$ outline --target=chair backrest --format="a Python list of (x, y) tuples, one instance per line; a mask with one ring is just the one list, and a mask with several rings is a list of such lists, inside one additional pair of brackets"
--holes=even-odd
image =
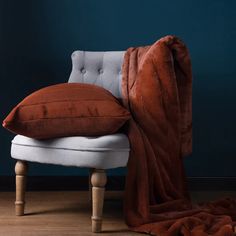
[(118, 98), (121, 98), (121, 89), (122, 71), (122, 67), (124, 55), (125, 51), (114, 51), (100, 52), (80, 51), (76, 51), (72, 53), (72, 71), (68, 82), (75, 82), (93, 84), (100, 86), (108, 90), (115, 96)]

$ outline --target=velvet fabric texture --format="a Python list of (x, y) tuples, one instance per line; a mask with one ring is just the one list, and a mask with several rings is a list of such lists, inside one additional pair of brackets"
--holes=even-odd
[(33, 138), (40, 139), (44, 139), (68, 136), (74, 136), (78, 135), (85, 136), (96, 136), (112, 134), (118, 131), (121, 126), (131, 117), (128, 111), (120, 105), (119, 101), (108, 91), (101, 87), (89, 84), (69, 83), (64, 83), (51, 86), (38, 90), (27, 97), (13, 109), (3, 122), (3, 126), (13, 132), (19, 134)]
[(234, 228), (236, 216), (236, 201), (231, 199), (225, 199), (196, 206), (192, 206), (187, 189), (182, 158), (190, 154), (192, 150), (192, 76), (190, 58), (187, 48), (179, 39), (173, 36), (166, 36), (150, 46), (133, 48), (128, 49), (125, 55), (123, 67), (123, 80), (122, 89), (125, 107), (129, 109), (132, 117), (128, 124), (127, 131), (130, 141), (131, 149), (126, 180), (124, 211), (126, 222), (132, 230), (159, 236), (205, 236), (209, 235), (220, 236), (229, 236), (234, 235)]

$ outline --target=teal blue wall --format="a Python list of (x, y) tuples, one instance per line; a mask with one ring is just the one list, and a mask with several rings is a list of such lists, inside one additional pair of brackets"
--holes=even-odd
[[(95, 50), (123, 50), (131, 46), (151, 44), (157, 39), (168, 34), (175, 34), (184, 40), (188, 46), (191, 54), (194, 74), (193, 97), (193, 112), (194, 142), (193, 155), (185, 160), (188, 176), (236, 176), (236, 124), (236, 61), (235, 56), (236, 24), (236, 0), (178, 0), (167, 1), (159, 0), (67, 0), (0, 0), (0, 121), (4, 118), (13, 106), (32, 91), (51, 84), (67, 81), (71, 69), (70, 54), (74, 49)], [(0, 128), (0, 175), (13, 175), (14, 161), (10, 159), (10, 142), (13, 136), (7, 131)], [(31, 168), (31, 175), (74, 175), (87, 173), (79, 169), (39, 165), (34, 164)], [(124, 172), (120, 170), (114, 174), (121, 174)]]

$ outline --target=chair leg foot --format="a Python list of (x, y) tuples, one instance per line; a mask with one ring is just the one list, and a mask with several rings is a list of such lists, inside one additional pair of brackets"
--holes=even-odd
[(16, 195), (15, 208), (15, 212), (16, 216), (20, 216), (24, 215), (25, 199), (25, 193), (26, 181), (26, 177), (28, 166), (27, 168), (27, 163), (23, 161), (17, 161), (16, 166), (15, 164), (16, 182)]
[(95, 233), (100, 233), (102, 230), (102, 220), (94, 219), (92, 217), (92, 232)]
[(92, 232), (97, 233), (101, 232), (102, 228), (102, 219), (103, 207), (104, 197), (105, 187), (107, 180), (106, 174), (104, 170), (96, 169), (95, 168), (91, 176), (92, 192)]

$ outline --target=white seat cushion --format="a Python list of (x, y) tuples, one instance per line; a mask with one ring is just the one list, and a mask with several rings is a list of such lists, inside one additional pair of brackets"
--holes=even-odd
[(68, 166), (72, 166), (94, 168), (107, 169), (126, 166), (129, 155), (129, 142), (126, 135), (120, 133), (116, 134), (97, 137), (81, 137), (83, 136), (66, 137), (48, 140), (38, 140), (26, 137), (18, 134), (12, 141), (11, 152), (11, 156), (15, 159), (41, 163), (56, 164)]

